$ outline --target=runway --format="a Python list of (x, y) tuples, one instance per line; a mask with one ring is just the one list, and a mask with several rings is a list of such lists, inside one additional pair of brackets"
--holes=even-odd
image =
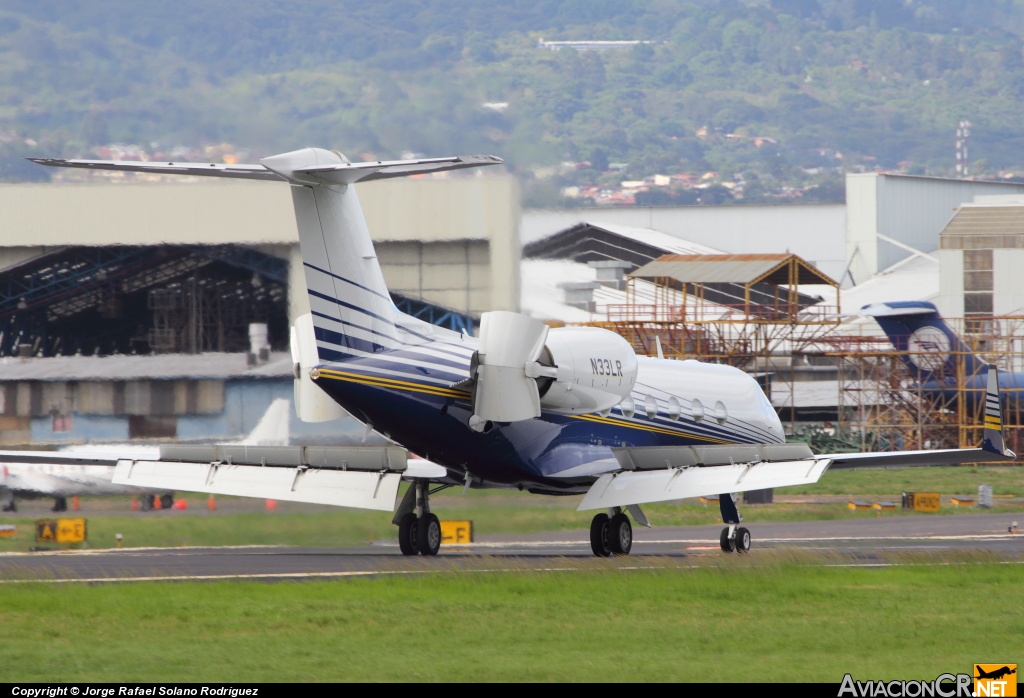
[[(592, 557), (586, 530), (520, 535), (485, 536), (471, 544), (443, 546), (437, 558), (403, 557), (394, 541), (365, 546), (329, 548), (259, 546), (52, 551), (0, 554), (0, 584), (38, 581), (50, 583), (236, 579), (279, 580), (507, 569), (530, 570), (576, 569), (614, 565), (620, 567), (697, 563), (703, 558), (724, 555), (717, 544), (721, 525), (687, 527), (635, 528), (633, 553), (627, 557), (604, 559)], [(760, 551), (785, 550), (832, 552), (836, 564), (888, 565), (901, 553), (937, 553), (945, 551), (985, 551), (1007, 560), (1024, 560), (1024, 531), (1015, 535), (1006, 531), (1017, 515), (995, 513), (948, 516), (906, 516), (871, 519), (751, 524), (754, 543), (750, 556), (754, 563)]]

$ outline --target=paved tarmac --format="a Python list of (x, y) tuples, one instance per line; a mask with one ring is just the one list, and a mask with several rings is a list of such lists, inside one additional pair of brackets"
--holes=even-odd
[[(717, 543), (721, 525), (686, 527), (634, 528), (634, 546), (631, 556), (607, 560), (592, 557), (586, 530), (525, 535), (489, 535), (471, 544), (444, 546), (437, 558), (402, 557), (395, 542), (339, 548), (317, 548), (264, 546), (63, 551), (0, 554), (0, 584), (32, 580), (58, 583), (163, 580), (263, 579), (275, 580), (498, 569), (578, 569), (602, 565), (628, 566), (687, 565), (712, 556), (723, 556)], [(1018, 515), (1009, 512), (947, 516), (909, 516), (846, 520), (751, 524), (754, 542), (750, 557), (754, 563), (760, 551), (783, 550), (829, 552), (836, 555), (822, 558), (823, 564), (890, 565), (904, 553), (926, 554), (953, 551), (986, 551), (1000, 559), (1024, 561), (1024, 528), (1016, 535), (1006, 531)]]

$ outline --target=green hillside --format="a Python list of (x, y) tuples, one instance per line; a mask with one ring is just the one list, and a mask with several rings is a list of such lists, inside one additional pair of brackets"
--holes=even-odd
[[(631, 0), (509, 0), (499, 3), (428, 0), (357, 2), (350, 0), (179, 0), (173, 3), (141, 3), (124, 0), (9, 0), (0, 6), (0, 178), (27, 179), (47, 176), (19, 158), (27, 154), (87, 156), (112, 143), (135, 143), (152, 155), (201, 152), (202, 147), (226, 142), (248, 159), (310, 144), (336, 148), (354, 156), (396, 157), (404, 153), (490, 152), (502, 156), (524, 180), (542, 183), (527, 190), (540, 201), (567, 185), (609, 184), (661, 174), (718, 172), (719, 178), (744, 183), (747, 200), (820, 184), (803, 196), (834, 201), (842, 172), (878, 168), (944, 176), (953, 175), (955, 126), (962, 118), (971, 120), (971, 175), (1011, 177), (1024, 173), (1024, 129), (1018, 116), (1024, 107), (1024, 3), (1013, 0)], [(541, 41), (636, 40), (650, 43), (597, 51), (545, 48)]]

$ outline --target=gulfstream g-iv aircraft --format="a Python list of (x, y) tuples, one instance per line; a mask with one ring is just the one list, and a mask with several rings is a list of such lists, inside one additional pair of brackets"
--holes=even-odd
[[(512, 312), (483, 313), (479, 339), (455, 333), (402, 314), (391, 301), (355, 192), (356, 182), (502, 163), (497, 157), (482, 156), (353, 163), (337, 152), (311, 148), (265, 158), (256, 165), (124, 162), (36, 159), (42, 165), (271, 180), (291, 186), (311, 311), (293, 327), (296, 404), (301, 419), (315, 421), (334, 418), (338, 406), (424, 461), (407, 460), (402, 449), (293, 448), (167, 447), (157, 460), (121, 459), (116, 466), (115, 482), (395, 511), (402, 553), (435, 555), (440, 547), (440, 525), (429, 505), (429, 496), (445, 486), (514, 488), (547, 495), (583, 494), (580, 510), (597, 510), (589, 529), (595, 555), (627, 554), (632, 547), (632, 519), (649, 526), (640, 504), (718, 494), (724, 525), (719, 541), (724, 551), (748, 551), (752, 537), (741, 522), (732, 493), (816, 482), (829, 468), (896, 467), (1004, 460), (1015, 456), (1003, 447), (994, 368), (989, 373), (990, 406), (982, 448), (960, 450), (814, 455), (805, 444), (785, 444), (781, 422), (757, 383), (742, 371), (727, 366), (637, 356), (624, 338), (604, 329), (584, 327), (550, 328), (535, 319)], [(399, 485), (403, 476), (413, 482), (395, 510)]]

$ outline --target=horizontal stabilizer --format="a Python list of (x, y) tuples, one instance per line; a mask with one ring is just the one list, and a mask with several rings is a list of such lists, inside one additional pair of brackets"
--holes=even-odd
[(202, 163), (191, 163), (85, 160), (54, 158), (27, 158), (33, 162), (45, 166), (79, 168), (83, 169), (125, 171), (161, 174), (222, 177), (276, 181), (287, 181), (286, 179), (261, 165)]
[(206, 176), (288, 182), (303, 184), (349, 184), (359, 181), (367, 181), (483, 166), (502, 164), (503, 159), (489, 155), (457, 156), (442, 158), (427, 158), (391, 161), (376, 161), (351, 163), (337, 152), (320, 149), (309, 148), (266, 158), (259, 164), (241, 164), (86, 160), (55, 158), (27, 158), (33, 162), (46, 166), (193, 176)]
[(251, 497), (387, 511), (394, 510), (401, 473), (322, 469), (302, 467), (267, 467), (256, 465), (231, 465), (227, 464), (123, 460), (115, 467), (113, 483), (153, 489)]
[(633, 505), (705, 496), (716, 496), (720, 494), (815, 483), (828, 468), (830, 461), (826, 459), (749, 464), (692, 467), (610, 473), (600, 477), (587, 493), (577, 509), (581, 511)]
[(301, 170), (302, 173), (314, 176), (323, 181), (332, 183), (347, 184), (359, 181), (368, 181), (468, 168), (501, 164), (503, 160), (495, 156), (485, 155), (475, 155), (413, 160), (347, 163)]

